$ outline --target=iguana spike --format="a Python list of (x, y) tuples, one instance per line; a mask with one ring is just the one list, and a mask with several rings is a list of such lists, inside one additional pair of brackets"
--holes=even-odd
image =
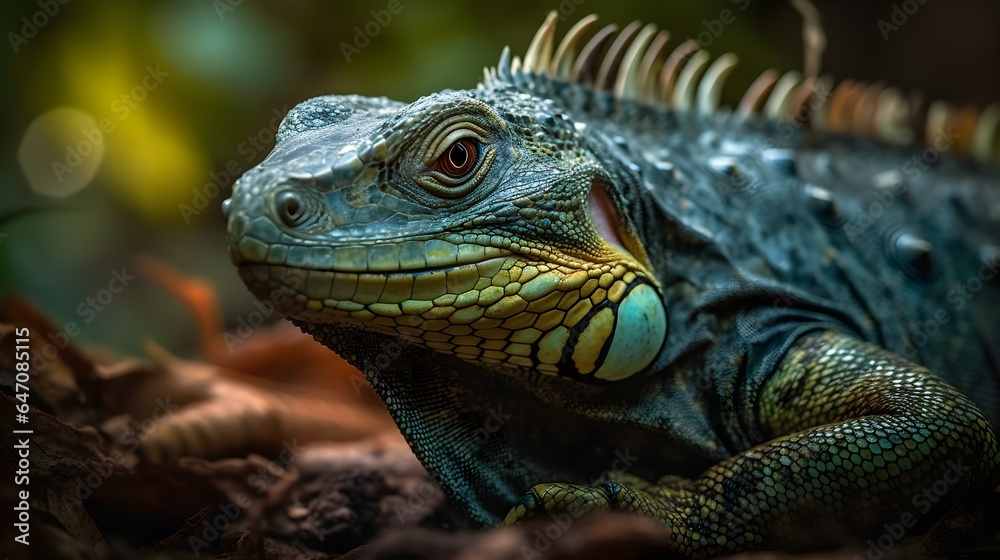
[(726, 79), (738, 63), (738, 57), (732, 53), (726, 53), (713, 62), (698, 85), (696, 96), (697, 102), (697, 110), (703, 114), (712, 114), (719, 108), (722, 90)]
[(771, 94), (765, 103), (763, 112), (769, 118), (777, 120), (788, 114), (789, 99), (793, 91), (801, 81), (801, 74), (796, 71), (787, 71), (776, 83)]
[(846, 131), (852, 134), (857, 134), (855, 118), (859, 103), (866, 90), (870, 87), (869, 83), (863, 81), (857, 83), (848, 93), (845, 98), (842, 108), (842, 120)]
[(595, 90), (609, 90), (613, 87), (627, 49), (641, 29), (641, 22), (634, 21), (623, 29), (610, 46), (601, 63), (594, 85)]
[(912, 133), (905, 124), (905, 109), (903, 97), (900, 89), (895, 87), (888, 87), (881, 92), (877, 101), (873, 121), (876, 135), (887, 142), (898, 144), (907, 144), (913, 141)]
[(697, 51), (683, 68), (678, 76), (676, 84), (674, 88), (672, 100), (672, 105), (677, 108), (683, 110), (688, 110), (692, 107), (695, 89), (700, 77), (709, 63), (710, 59), (710, 55), (707, 51), (702, 49)]
[(779, 77), (777, 69), (768, 69), (761, 74), (747, 89), (738, 105), (738, 113), (745, 116), (758, 113), (773, 89)]
[(641, 58), (658, 30), (654, 24), (646, 24), (630, 44), (623, 57), (617, 75), (614, 86), (614, 96), (621, 99), (634, 99), (639, 97), (640, 90), (639, 85), (639, 69)]
[(825, 110), (834, 88), (835, 81), (832, 76), (825, 74), (815, 80), (813, 97), (811, 103), (811, 108), (809, 120), (814, 129), (822, 129), (826, 127), (826, 115)]
[(529, 46), (524, 57), (522, 68), (524, 72), (539, 74), (545, 74), (549, 67), (552, 54), (555, 30), (558, 19), (558, 12), (552, 9), (536, 33)]
[[(495, 81), (536, 88), (529, 74), (585, 85), (595, 91), (611, 91), (614, 98), (656, 104), (708, 114), (718, 110), (724, 85), (738, 61), (736, 55), (728, 53), (714, 61), (690, 39), (677, 46), (661, 64), (670, 36), (669, 32), (635, 21), (620, 30), (614, 23), (603, 27), (580, 47), (581, 42), (599, 18), (592, 14), (584, 17), (571, 28), (556, 46), (554, 37), (559, 14), (552, 11), (536, 32), (523, 59), (510, 54), (509, 48), (505, 48), (496, 67), (484, 69), (484, 87)], [(744, 117), (759, 112), (771, 120), (794, 120), (814, 128), (872, 136), (894, 144), (908, 144), (919, 138), (930, 144), (946, 128), (960, 131), (960, 137), (951, 149), (985, 161), (1000, 160), (1000, 105), (994, 105), (980, 115), (978, 110), (969, 108), (958, 111), (937, 102), (929, 107), (918, 91), (905, 96), (897, 89), (878, 82), (872, 84), (847, 80), (835, 85), (830, 76), (802, 79), (801, 73), (793, 71), (780, 75), (772, 69), (761, 74), (745, 92), (736, 110)]]
[(577, 55), (577, 45), (581, 39), (587, 32), (598, 20), (598, 16), (591, 14), (577, 22), (566, 34), (560, 43), (556, 51), (549, 68), (549, 73), (552, 77), (570, 80), (572, 67)]
[(858, 106), (865, 92), (871, 86), (866, 82), (862, 81), (856, 83), (851, 87), (846, 90), (841, 99), (841, 103), (839, 107), (840, 114), (839, 116), (842, 128), (846, 132), (857, 135), (855, 115), (858, 109)]
[(852, 117), (853, 121), (851, 125), (853, 131), (859, 134), (874, 136), (877, 134), (875, 127), (874, 113), (877, 108), (877, 101), (887, 86), (884, 82), (875, 82), (864, 89), (861, 94), (854, 109)]
[(842, 131), (846, 130), (846, 126), (843, 122), (843, 106), (848, 95), (853, 88), (855, 83), (853, 80), (847, 79), (837, 85), (831, 95), (825, 111), (825, 125), (829, 130), (838, 131)]
[(605, 44), (618, 29), (618, 25), (611, 24), (598, 31), (585, 45), (581, 50), (580, 54), (573, 66), (571, 77), (572, 82), (577, 83), (592, 84), (596, 73), (595, 71), (600, 55)]
[(906, 98), (906, 105), (907, 111), (906, 118), (907, 125), (913, 133), (914, 141), (918, 142), (925, 136), (927, 121), (928, 101), (923, 92), (917, 90), (908, 92)]
[(661, 30), (653, 40), (651, 46), (647, 50), (642, 60), (639, 69), (638, 76), (639, 84), (636, 86), (639, 91), (637, 97), (642, 101), (651, 103), (656, 101), (657, 73), (655, 69), (662, 66), (661, 56), (665, 50), (670, 38), (670, 33), (666, 30)]
[(359, 173), (363, 170), (365, 165), (358, 155), (357, 148), (351, 145), (345, 145), (340, 151), (335, 161), (331, 167), (331, 179), (334, 186), (341, 187), (350, 185), (357, 177)]
[(515, 82), (520, 83), (524, 81), (520, 79), (522, 72), (522, 65), (521, 58), (516, 55), (512, 57), (510, 67), (510, 72)]
[(1000, 161), (1000, 102), (995, 102), (984, 110), (979, 118), (974, 131), (971, 147), (971, 151), (974, 157), (983, 162)]
[(512, 82), (510, 54), (510, 46), (505, 46), (502, 51), (496, 69), (500, 79), (508, 83)]
[(951, 133), (950, 128), (955, 128), (953, 137), (956, 136), (954, 146), (958, 151), (964, 155), (970, 155), (972, 151), (972, 142), (980, 113), (978, 108), (973, 105), (967, 105), (962, 110), (955, 114), (949, 128), (946, 132)]
[(818, 78), (808, 76), (799, 84), (789, 96), (787, 108), (786, 118), (791, 121), (796, 121), (803, 124), (811, 120), (813, 112), (811, 107), (808, 105), (810, 100), (816, 95)]
[(668, 57), (661, 71), (660, 80), (660, 89), (659, 96), (661, 102), (669, 104), (672, 97), (678, 73), (688, 57), (698, 49), (697, 43), (693, 39), (689, 39), (674, 49)]

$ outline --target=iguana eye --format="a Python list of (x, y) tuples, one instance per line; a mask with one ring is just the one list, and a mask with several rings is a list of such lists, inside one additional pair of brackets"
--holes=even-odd
[(439, 171), (452, 178), (460, 178), (468, 174), (472, 169), (477, 161), (479, 148), (474, 139), (468, 138), (462, 138), (453, 143), (436, 162), (435, 166)]
[(489, 134), (481, 127), (457, 115), (451, 119), (440, 124), (436, 129), (427, 134), (427, 140), (418, 147), (418, 167), (415, 176), (416, 181), (434, 196), (449, 199), (459, 198), (473, 191), (479, 185), (489, 169), (497, 154), (497, 147), (489, 141)]

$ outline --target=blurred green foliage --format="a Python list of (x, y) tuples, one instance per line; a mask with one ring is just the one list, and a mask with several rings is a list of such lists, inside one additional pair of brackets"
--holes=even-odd
[[(738, 51), (742, 61), (724, 95), (731, 104), (740, 98), (740, 89), (766, 68), (801, 68), (801, 20), (786, 2), (774, 0), (649, 1), (569, 0), (482, 2), (437, 2), (429, 0), (380, 0), (361, 2), (210, 0), (91, 2), (80, 0), (23, 0), (3, 5), (0, 27), (7, 36), (0, 59), (6, 83), (0, 97), (4, 125), (0, 166), (0, 292), (24, 294), (49, 313), (60, 327), (73, 320), (81, 327), (78, 342), (103, 344), (127, 352), (140, 352), (143, 340), (151, 339), (183, 355), (195, 348), (192, 317), (173, 297), (140, 275), (109, 299), (103, 292), (121, 268), (136, 275), (135, 255), (150, 254), (214, 283), (230, 323), (250, 310), (251, 298), (230, 267), (220, 206), (237, 174), (261, 160), (272, 147), (276, 117), (308, 97), (329, 93), (383, 95), (407, 101), (440, 89), (473, 87), (506, 44), (521, 53), (549, 9), (565, 15), (561, 31), (588, 13), (598, 13), (604, 22), (626, 23), (634, 19), (655, 22), (674, 31), (673, 46), (708, 29), (726, 8), (735, 11), (735, 20), (711, 39), (710, 52)], [(966, 10), (987, 16), (969, 19), (958, 32), (940, 38), (931, 30), (949, 20), (930, 2), (887, 42), (875, 22), (890, 14), (892, 2), (820, 2), (831, 44), (826, 68), (838, 76), (884, 77), (901, 85), (924, 85), (955, 98), (981, 102), (997, 92), (996, 77), (957, 81), (958, 70), (912, 54), (929, 40), (943, 62), (954, 52), (986, 51), (985, 61), (997, 62), (997, 3), (968, 2)], [(95, 176), (80, 191), (60, 199), (33, 191), (17, 155), (31, 122), (59, 106), (82, 111), (109, 128), (98, 136), (104, 150)], [(49, 130), (49, 146), (28, 146), (35, 156), (65, 164), (67, 185), (84, 172), (71, 164), (73, 142), (87, 142), (81, 130)]]

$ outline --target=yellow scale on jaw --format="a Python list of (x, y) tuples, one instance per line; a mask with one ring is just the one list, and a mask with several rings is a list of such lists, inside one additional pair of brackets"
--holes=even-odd
[[(666, 331), (666, 317), (661, 298), (642, 272), (637, 273), (624, 265), (635, 263), (624, 249), (612, 247), (624, 257), (620, 263), (590, 264), (586, 270), (543, 262), (530, 262), (501, 249), (479, 246), (470, 258), (493, 257), (479, 263), (426, 272), (391, 272), (385, 273), (309, 271), (294, 298), (320, 320), (350, 322), (364, 328), (400, 335), (407, 341), (490, 366), (515, 365), (550, 374), (577, 374), (613, 382), (628, 377), (648, 366), (660, 350)], [(429, 263), (457, 259), (461, 246), (435, 239), (424, 255)], [(268, 276), (272, 286), (282, 285), (282, 267), (271, 265)], [(384, 251), (372, 252), (369, 256), (389, 254)]]

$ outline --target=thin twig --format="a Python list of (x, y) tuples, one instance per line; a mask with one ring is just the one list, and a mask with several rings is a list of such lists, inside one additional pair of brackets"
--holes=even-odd
[(803, 19), (804, 65), (804, 76), (815, 78), (819, 75), (822, 55), (826, 47), (826, 39), (822, 26), (819, 12), (810, 0), (790, 0), (793, 7), (802, 15)]

